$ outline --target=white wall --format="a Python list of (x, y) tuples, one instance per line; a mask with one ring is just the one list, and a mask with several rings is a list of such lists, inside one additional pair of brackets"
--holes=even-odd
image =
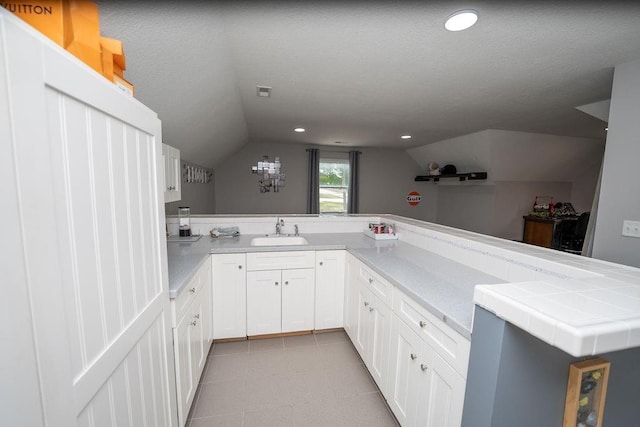
[(488, 175), (487, 183), (461, 183), (449, 182), (437, 185), (437, 213), (435, 221), (442, 224), (513, 240), (522, 239), (523, 217), (530, 211), (537, 195), (553, 195), (554, 201), (572, 202), (578, 212), (590, 211), (603, 151), (603, 143), (596, 140), (490, 129), (408, 150), (409, 154), (425, 169), (430, 161), (441, 165), (455, 164), (459, 172), (487, 171)]
[(637, 174), (640, 158), (640, 60), (616, 66), (614, 75), (609, 122), (609, 127), (603, 164), (601, 188), (594, 239), (593, 257), (624, 264), (640, 267), (640, 239), (621, 236), (623, 220), (631, 220), (640, 221), (640, 193)]
[[(274, 143), (249, 143), (229, 158), (215, 173), (216, 214), (306, 214), (308, 155), (305, 145)], [(436, 219), (437, 194), (432, 186), (414, 182), (415, 176), (422, 173), (420, 167), (405, 151), (385, 149), (360, 148), (360, 194), (359, 205), (361, 213), (391, 213), (431, 221)], [(251, 173), (251, 167), (266, 154), (272, 159), (279, 155), (286, 178), (286, 186), (279, 192), (259, 193), (258, 176)], [(413, 190), (420, 192), (423, 200), (417, 207), (410, 207), (406, 201), (406, 195)], [(347, 151), (354, 148), (319, 147), (321, 157), (339, 157), (341, 153), (337, 154), (326, 150)]]

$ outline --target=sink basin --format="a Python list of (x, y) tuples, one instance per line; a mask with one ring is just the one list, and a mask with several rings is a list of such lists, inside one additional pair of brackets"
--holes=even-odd
[(251, 246), (282, 246), (301, 245), (305, 245), (309, 244), (306, 238), (299, 236), (267, 236), (263, 237), (256, 237), (251, 240)]

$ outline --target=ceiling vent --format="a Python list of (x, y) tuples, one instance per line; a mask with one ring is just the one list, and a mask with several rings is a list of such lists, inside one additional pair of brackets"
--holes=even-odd
[(264, 86), (257, 86), (257, 95), (260, 97), (270, 97), (271, 93), (272, 87)]

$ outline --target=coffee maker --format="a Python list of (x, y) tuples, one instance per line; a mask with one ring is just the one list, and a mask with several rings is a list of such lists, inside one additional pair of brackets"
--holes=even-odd
[(187, 237), (191, 236), (190, 219), (190, 207), (178, 207), (179, 225), (179, 237)]

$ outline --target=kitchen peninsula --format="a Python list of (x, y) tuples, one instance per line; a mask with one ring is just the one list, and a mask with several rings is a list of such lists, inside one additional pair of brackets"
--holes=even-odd
[[(406, 310), (422, 311), (440, 330), (440, 341), (429, 343), (437, 348), (436, 355), (444, 358), (455, 374), (463, 378), (463, 387), (451, 388), (452, 405), (445, 425), (488, 425), (503, 425), (485, 414), (486, 424), (477, 424), (479, 400), (498, 409), (502, 406), (499, 386), (491, 393), (477, 393), (478, 381), (487, 381), (481, 375), (490, 372), (497, 374), (506, 367), (487, 370), (487, 344), (494, 343), (492, 358), (507, 357), (507, 346), (491, 340), (486, 329), (492, 322), (501, 322), (543, 346), (563, 355), (567, 365), (546, 367), (551, 371), (561, 372), (557, 382), (566, 384), (569, 362), (585, 356), (638, 353), (640, 321), (637, 308), (640, 277), (638, 269), (544, 249), (393, 215), (373, 216), (328, 217), (298, 216), (284, 217), (288, 226), (298, 225), (300, 232), (308, 241), (309, 245), (277, 247), (249, 245), (252, 237), (272, 232), (275, 216), (197, 217), (192, 220), (192, 226), (206, 232), (212, 227), (239, 226), (242, 234), (239, 238), (218, 240), (205, 236), (196, 243), (168, 243), (170, 289), (173, 295), (179, 293), (194, 271), (212, 255), (288, 251), (346, 251), (344, 327), (401, 424), (415, 422), (417, 414), (404, 419), (403, 414), (416, 412), (416, 408), (404, 408), (393, 388), (401, 379), (398, 374), (405, 366), (394, 358), (412, 336), (420, 333), (427, 320), (423, 320), (412, 330), (409, 324), (413, 319)], [(379, 336), (388, 346), (382, 367), (367, 361), (368, 353), (358, 345), (357, 336), (350, 332), (349, 302), (354, 274), (348, 270), (351, 257), (381, 282), (387, 282), (393, 290), (388, 297), (382, 292), (376, 303), (393, 311), (391, 329)], [(374, 241), (361, 233), (372, 222), (393, 222), (400, 237), (397, 241)], [(524, 390), (509, 397), (511, 412), (517, 414), (532, 397)], [(615, 384), (619, 381), (612, 376), (609, 393), (615, 395), (618, 389), (629, 391), (628, 384)], [(562, 404), (549, 408), (545, 416), (556, 420)], [(615, 411), (624, 420), (632, 409), (619, 406)], [(475, 393), (467, 393), (463, 419), (462, 412), (465, 385)], [(487, 342), (474, 341), (471, 337), (488, 336)], [(369, 288), (368, 295), (367, 304), (376, 290)], [(174, 218), (168, 218), (169, 229), (175, 226)], [(474, 309), (480, 322), (473, 322)], [(384, 378), (376, 371), (383, 368)], [(583, 306), (590, 301), (589, 312)], [(626, 362), (616, 364), (619, 370)], [(445, 342), (455, 343), (447, 348)]]

